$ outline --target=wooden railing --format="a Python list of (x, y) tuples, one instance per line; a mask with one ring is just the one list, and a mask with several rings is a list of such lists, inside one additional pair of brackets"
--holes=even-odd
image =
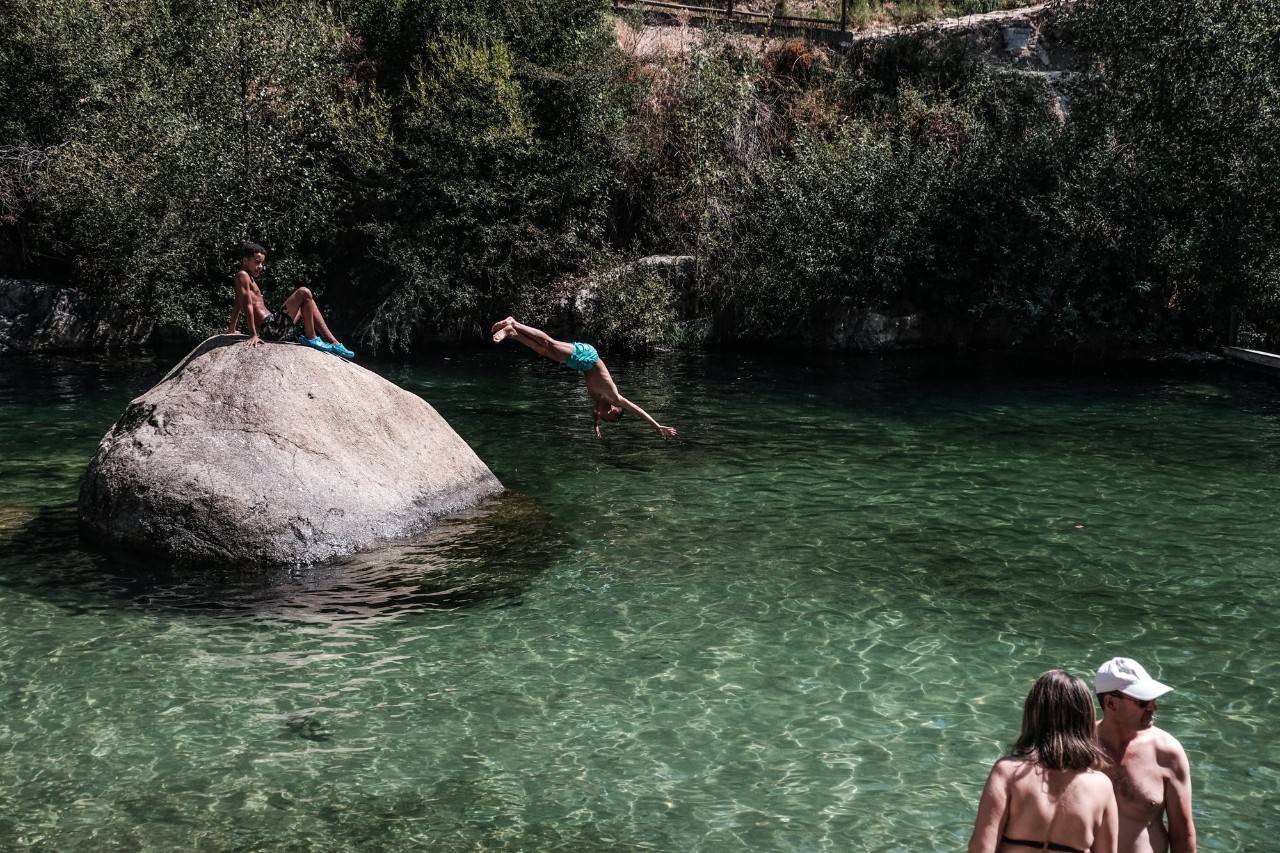
[(759, 25), (777, 24), (789, 28), (837, 30), (843, 32), (848, 30), (849, 0), (840, 0), (840, 19), (810, 17), (758, 12), (742, 9), (737, 4), (742, 0), (724, 0), (714, 5), (697, 5), (666, 0), (613, 0), (614, 9), (621, 11), (649, 11), (673, 14), (683, 13), (708, 19), (730, 21)]

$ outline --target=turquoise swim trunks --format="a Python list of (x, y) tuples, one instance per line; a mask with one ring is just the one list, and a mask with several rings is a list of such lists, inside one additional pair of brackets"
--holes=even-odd
[(575, 371), (585, 372), (594, 367), (599, 360), (599, 356), (596, 350), (592, 345), (574, 341), (572, 354), (564, 364)]

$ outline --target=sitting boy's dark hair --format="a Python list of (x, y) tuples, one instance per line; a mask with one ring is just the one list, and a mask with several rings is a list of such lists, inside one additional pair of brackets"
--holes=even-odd
[(257, 254), (263, 254), (264, 256), (268, 253), (264, 247), (254, 242), (247, 241), (240, 244), (239, 254), (239, 258), (243, 259), (251, 257)]

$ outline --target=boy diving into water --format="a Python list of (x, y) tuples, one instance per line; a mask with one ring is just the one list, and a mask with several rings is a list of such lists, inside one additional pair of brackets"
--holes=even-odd
[(625, 410), (648, 422), (664, 439), (677, 435), (675, 428), (661, 425), (644, 410), (621, 395), (608, 370), (593, 346), (583, 343), (568, 343), (555, 340), (541, 330), (519, 323), (510, 316), (493, 325), (491, 330), (494, 343), (500, 343), (509, 338), (513, 339), (543, 356), (567, 366), (583, 375), (587, 391), (592, 400), (595, 435), (601, 436), (600, 421), (616, 422)]
[[(235, 301), (230, 320), (230, 334), (236, 333), (241, 313), (245, 315), (249, 333), (248, 346), (255, 347), (265, 339), (281, 342), (298, 342), (351, 360), (356, 354), (340, 343), (328, 328), (309, 288), (300, 286), (285, 301), (281, 309), (274, 313), (268, 311), (256, 280), (265, 267), (266, 250), (256, 243), (245, 243), (241, 249), (240, 269), (234, 275)], [(317, 335), (317, 330), (323, 335), (324, 341)]]

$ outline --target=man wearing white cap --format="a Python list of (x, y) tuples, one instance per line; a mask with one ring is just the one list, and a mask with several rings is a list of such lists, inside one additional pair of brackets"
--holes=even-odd
[(1173, 689), (1153, 679), (1141, 665), (1130, 658), (1116, 657), (1103, 664), (1097, 671), (1094, 686), (1105, 716), (1097, 725), (1098, 741), (1113, 763), (1106, 771), (1112, 780), (1118, 807), (1119, 825), (1118, 853), (1194, 853), (1197, 845), (1192, 813), (1192, 799), (1189, 762), (1181, 744), (1170, 734), (1153, 725), (1157, 698)]

